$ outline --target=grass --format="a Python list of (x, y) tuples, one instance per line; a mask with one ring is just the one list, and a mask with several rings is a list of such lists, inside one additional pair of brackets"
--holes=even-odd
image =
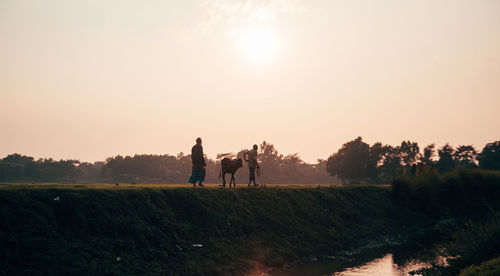
[(0, 242), (0, 275), (49, 275), (72, 274), (122, 275), (242, 275), (256, 267), (276, 267), (300, 261), (325, 258), (345, 249), (355, 248), (366, 241), (431, 225), (440, 219), (467, 215), (460, 227), (447, 228), (449, 239), (446, 245), (450, 255), (456, 254), (461, 256), (450, 268), (457, 274), (460, 270), (498, 256), (500, 225), (498, 215), (500, 173), (483, 171), (460, 171), (442, 175), (429, 174), (411, 178), (397, 178), (391, 188), (376, 186), (335, 187), (314, 185), (274, 185), (252, 189), (240, 184), (237, 189), (221, 188), (214, 184), (201, 189), (183, 184), (176, 185), (142, 184), (116, 186), (112, 184), (8, 183), (0, 184)]
[(264, 266), (277, 266), (302, 260), (309, 260), (312, 255), (319, 258), (334, 254), (340, 250), (355, 247), (365, 240), (400, 232), (405, 226), (425, 223), (425, 217), (394, 204), (391, 200), (389, 189), (369, 186), (336, 188), (324, 187), (310, 189), (296, 188), (228, 189), (209, 188), (129, 189), (116, 189), (105, 186), (95, 189), (69, 188), (62, 189), (42, 187), (31, 189), (12, 187), (0, 189), (0, 239), (3, 244), (0, 248), (0, 274), (39, 274), (43, 275), (76, 274), (139, 275), (241, 275), (250, 270), (258, 264)]
[(402, 176), (395, 179), (392, 184), (392, 193), (393, 197), (414, 210), (419, 210), (432, 217), (441, 218), (452, 218), (453, 223), (439, 226), (442, 233), (443, 241), (436, 245), (436, 251), (447, 256), (454, 257), (449, 259), (449, 266), (422, 270), (424, 274), (435, 275), (439, 270), (439, 275), (458, 275), (461, 269), (464, 269), (471, 265), (478, 265), (482, 262), (500, 256), (500, 172), (496, 171), (474, 170), (457, 170), (439, 176), (435, 171), (428, 171), (421, 175), (412, 177)]
[(465, 269), (460, 272), (460, 276), (471, 276), (475, 275), (488, 276), (495, 276), (500, 275), (500, 257), (481, 263), (479, 266), (473, 265)]
[[(441, 231), (445, 239), (435, 246), (439, 250), (441, 255), (448, 257), (453, 257), (448, 259), (448, 266), (436, 268), (432, 270), (427, 270), (425, 274), (435, 275), (436, 270), (443, 275), (458, 275), (462, 269), (472, 266), (482, 266), (481, 263), (487, 260), (500, 256), (500, 211), (493, 211), (483, 215), (478, 215), (470, 216), (458, 220), (452, 225), (442, 227)], [(471, 267), (470, 272), (475, 271)]]
[[(160, 189), (183, 188), (193, 188), (192, 184), (157, 184), (153, 183), (127, 184), (125, 183), (117, 185), (113, 183), (80, 183), (76, 184), (70, 183), (57, 183), (53, 182), (43, 183), (34, 183), (22, 182), (18, 183), (14, 182), (0, 182), (0, 189), (103, 189), (108, 190), (139, 189)], [(338, 185), (324, 184), (267, 184), (263, 186), (258, 186), (258, 188), (293, 188), (297, 189), (306, 188), (329, 187), (342, 187)], [(203, 188), (222, 188), (219, 184), (209, 183)], [(238, 184), (236, 188), (248, 188), (247, 184)], [(380, 187), (390, 187), (387, 185), (385, 186), (381, 185), (377, 185)], [(249, 187), (253, 189), (256, 187)]]

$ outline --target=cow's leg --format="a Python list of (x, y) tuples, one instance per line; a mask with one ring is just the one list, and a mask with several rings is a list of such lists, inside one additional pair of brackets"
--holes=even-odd
[(223, 180), (223, 187), (227, 186), (226, 185), (225, 174), (224, 172), (222, 176)]
[(236, 188), (235, 177), (234, 179), (234, 174), (233, 172), (231, 179), (232, 178), (234, 188), (235, 186)]

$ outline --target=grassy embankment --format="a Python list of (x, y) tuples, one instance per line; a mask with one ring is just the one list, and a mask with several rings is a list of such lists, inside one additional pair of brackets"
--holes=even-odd
[(241, 275), (257, 266), (278, 266), (299, 260), (308, 260), (313, 256), (319, 258), (334, 254), (340, 250), (355, 247), (367, 239), (373, 239), (387, 234), (400, 233), (403, 226), (426, 222), (426, 217), (401, 206), (391, 200), (390, 188), (362, 187), (297, 189), (293, 188), (233, 189), (188, 189), (184, 188), (127, 190), (77, 189), (0, 189), (0, 241), (0, 274), (54, 274), (205, 275)]
[[(457, 275), (463, 269), (473, 266), (462, 272), (468, 275), (474, 271), (487, 270), (495, 275), (500, 275), (500, 267), (496, 258), (500, 257), (500, 172), (496, 171), (470, 170), (458, 170), (440, 176), (431, 170), (418, 177), (402, 177), (393, 181), (393, 195), (399, 200), (414, 209), (419, 210), (430, 216), (440, 218), (454, 218), (454, 222), (448, 225), (444, 224), (439, 226), (444, 238), (436, 247), (437, 253), (459, 258), (448, 259), (449, 267), (436, 267), (423, 271), (428, 274)], [(481, 263), (491, 259), (496, 259), (482, 265)]]
[[(431, 173), (412, 178), (400, 178), (394, 182), (393, 191), (386, 187), (363, 186), (339, 188), (326, 188), (201, 189), (185, 188), (157, 189), (90, 189), (75, 187), (71, 189), (49, 188), (28, 189), (8, 187), (0, 190), (0, 242), (0, 274), (30, 274), (51, 275), (55, 274), (202, 275), (241, 275), (257, 266), (279, 266), (299, 260), (333, 255), (340, 250), (356, 247), (367, 240), (424, 226), (443, 218), (465, 217), (452, 227), (442, 226), (443, 232), (448, 238), (441, 246), (447, 249), (447, 255), (463, 257), (451, 261), (451, 266), (444, 273), (457, 274), (462, 269), (499, 256), (500, 211), (500, 173), (480, 171), (452, 173), (440, 176)], [(484, 266), (495, 266), (493, 261)]]

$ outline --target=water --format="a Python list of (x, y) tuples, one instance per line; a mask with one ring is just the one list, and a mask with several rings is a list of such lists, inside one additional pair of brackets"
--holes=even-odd
[(410, 261), (402, 265), (395, 264), (392, 254), (388, 254), (384, 256), (384, 257), (370, 261), (370, 262), (358, 267), (348, 268), (341, 272), (337, 272), (332, 274), (338, 276), (376, 275), (399, 276), (406, 275), (410, 275), (409, 272), (418, 270), (424, 268), (430, 267), (430, 264), (421, 261), (415, 260)]
[(374, 247), (368, 246), (364, 248), (329, 257), (332, 259), (325, 261), (317, 261), (295, 266), (289, 269), (276, 270), (268, 271), (264, 273), (257, 273), (251, 275), (286, 276), (301, 276), (305, 275), (312, 276), (350, 276), (373, 275), (393, 276), (416, 275), (409, 272), (431, 267), (430, 262), (423, 257), (429, 255), (421, 254), (432, 247), (434, 240), (427, 235), (412, 240), (385, 246)]
[(320, 262), (311, 263), (299, 266), (286, 271), (272, 271), (267, 273), (263, 273), (260, 275), (279, 276), (297, 276), (301, 275), (320, 276), (328, 275), (335, 276), (352, 276), (373, 275), (394, 276), (413, 275), (409, 273), (424, 268), (430, 267), (429, 263), (415, 259), (408, 260), (404, 263), (397, 264), (392, 253), (389, 253), (381, 257), (375, 258), (359, 265), (351, 266), (346, 266), (342, 261)]

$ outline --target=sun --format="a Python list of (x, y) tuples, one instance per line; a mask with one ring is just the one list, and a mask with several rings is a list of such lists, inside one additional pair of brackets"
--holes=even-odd
[(273, 59), (276, 55), (277, 49), (277, 42), (274, 34), (272, 30), (268, 28), (253, 28), (255, 29), (250, 29), (242, 36), (241, 41), (241, 48), (245, 56), (252, 61), (260, 63), (269, 61)]

